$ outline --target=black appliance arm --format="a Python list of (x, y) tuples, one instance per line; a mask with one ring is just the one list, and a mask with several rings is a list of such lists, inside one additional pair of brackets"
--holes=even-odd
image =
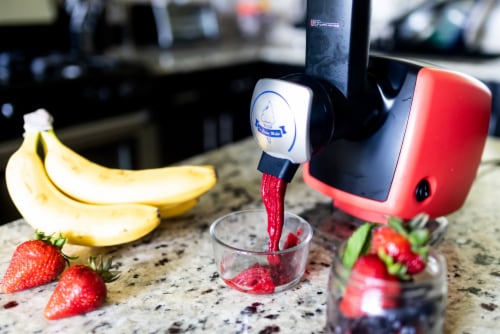
[(371, 0), (307, 0), (306, 52), (306, 74), (326, 81), (338, 89), (350, 103), (362, 100), (365, 93), (366, 72), (368, 63), (369, 47), (369, 35), (371, 8)]

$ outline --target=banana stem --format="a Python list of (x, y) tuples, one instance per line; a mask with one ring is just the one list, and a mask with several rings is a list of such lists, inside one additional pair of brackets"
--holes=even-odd
[(53, 129), (53, 118), (50, 113), (49, 113), (44, 109), (39, 109), (35, 111), (24, 115), (24, 126), (25, 134), (29, 133), (36, 132), (44, 131)]

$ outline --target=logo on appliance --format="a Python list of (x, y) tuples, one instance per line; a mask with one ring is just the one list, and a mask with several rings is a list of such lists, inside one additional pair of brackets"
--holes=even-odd
[(271, 142), (271, 138), (280, 138), (284, 137), (287, 133), (284, 125), (275, 126), (276, 120), (273, 107), (271, 100), (269, 99), (257, 115), (255, 122), (255, 127), (257, 131), (266, 137), (268, 142)]
[(325, 22), (319, 19), (310, 19), (310, 25), (311, 27), (320, 28), (324, 27), (333, 28), (338, 28), (340, 27), (340, 23), (336, 22)]

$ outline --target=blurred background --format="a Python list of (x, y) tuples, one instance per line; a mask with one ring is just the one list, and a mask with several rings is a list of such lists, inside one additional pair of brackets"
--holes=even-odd
[[(58, 51), (85, 54), (96, 54), (117, 45), (154, 46), (166, 48), (201, 40), (216, 40), (234, 38), (265, 38), (276, 43), (301, 43), (287, 40), (287, 33), (304, 26), (306, 0), (1, 0), (0, 5), (0, 53), (10, 53), (13, 62), (23, 57), (28, 58)], [(377, 0), (372, 3), (372, 48), (397, 51), (474, 54), (479, 55), (496, 55), (500, 53), (500, 41), (495, 36), (499, 23), (500, 3), (496, 0), (405, 0)], [(0, 79), (5, 79), (6, 73)]]
[[(145, 168), (175, 163), (192, 156), (250, 136), (248, 113), (251, 96), (256, 81), (263, 77), (277, 77), (303, 70), (305, 51), (306, 0), (0, 0), (0, 223), (19, 217), (6, 191), (3, 173), (8, 158), (19, 145), (23, 131), (23, 114), (45, 107), (54, 117), (56, 130), (63, 141), (87, 157), (108, 166), (126, 168)], [(372, 5), (371, 34), (371, 50), (423, 59), (469, 73), (484, 81), (492, 89), (494, 100), (491, 127), (491, 135), (500, 135), (497, 122), (500, 73), (500, 38), (496, 36), (500, 28), (500, 0), (373, 0)]]

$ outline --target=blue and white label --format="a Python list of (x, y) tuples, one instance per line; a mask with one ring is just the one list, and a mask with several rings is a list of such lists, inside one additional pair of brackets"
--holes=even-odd
[(280, 158), (284, 158), (296, 163), (303, 163), (309, 152), (307, 148), (308, 128), (307, 124), (309, 103), (307, 102), (309, 95), (304, 96), (304, 93), (308, 94), (309, 90), (302, 86), (282, 80), (270, 79), (262, 79), (257, 83), (252, 100), (250, 113), (252, 133), (258, 144), (262, 150), (271, 155)]

